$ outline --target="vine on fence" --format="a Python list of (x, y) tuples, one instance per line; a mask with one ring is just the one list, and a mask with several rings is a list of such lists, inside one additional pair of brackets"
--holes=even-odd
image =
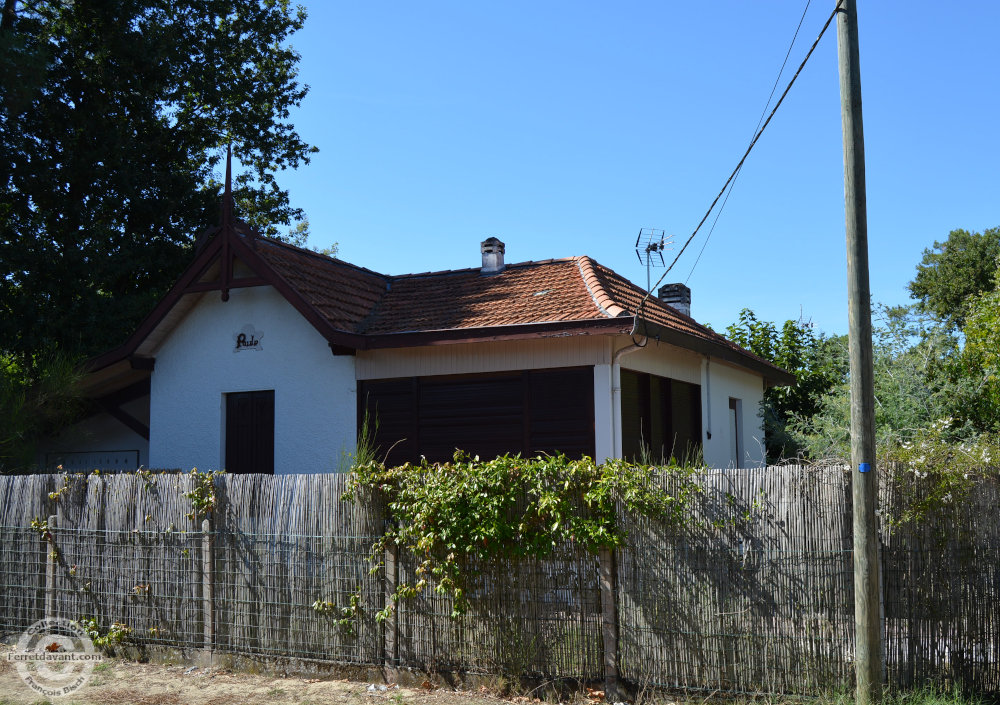
[[(56, 491), (48, 493), (49, 500), (58, 501), (62, 495), (69, 491), (71, 487), (71, 476), (68, 474), (63, 477), (62, 486)], [(63, 466), (59, 465), (57, 469), (61, 470)]]
[(93, 643), (105, 653), (113, 656), (115, 646), (124, 644), (131, 641), (133, 637), (133, 629), (120, 622), (113, 622), (107, 630), (102, 629), (97, 619), (92, 617), (82, 617), (76, 621), (87, 633)]
[(920, 525), (931, 519), (944, 518), (955, 511), (969, 495), (983, 471), (1000, 460), (1000, 450), (997, 439), (985, 436), (975, 441), (956, 442), (948, 437), (952, 419), (946, 418), (932, 423), (919, 439), (903, 443), (889, 452), (886, 459), (897, 466), (895, 472), (888, 473), (895, 500), (893, 506), (887, 507), (889, 527), (894, 530), (906, 525)]
[(360, 612), (361, 594), (360, 586), (356, 592), (350, 595), (348, 607), (341, 607), (332, 601), (324, 600), (315, 600), (311, 606), (313, 610), (322, 615), (331, 619), (336, 626), (348, 635), (353, 635), (356, 620)]
[(39, 534), (40, 537), (49, 542), (52, 542), (53, 540), (48, 520), (43, 520), (36, 517), (30, 522), (30, 528)]
[[(355, 498), (363, 488), (382, 493), (394, 523), (371, 549), (376, 564), (386, 547), (393, 544), (412, 553), (418, 561), (416, 581), (398, 584), (393, 601), (418, 595), (429, 587), (454, 599), (454, 617), (466, 610), (467, 559), (491, 560), (507, 558), (549, 556), (561, 542), (577, 543), (592, 552), (621, 545), (623, 534), (616, 521), (616, 501), (628, 512), (679, 524), (684, 520), (688, 503), (699, 490), (693, 479), (695, 468), (672, 465), (657, 469), (673, 479), (671, 492), (658, 486), (653, 467), (613, 459), (599, 465), (589, 458), (571, 460), (562, 455), (525, 459), (518, 456), (505, 456), (484, 462), (457, 451), (452, 464), (411, 464), (390, 468), (371, 460), (355, 465), (344, 498)], [(383, 621), (393, 610), (392, 603), (376, 616)]]
[(193, 489), (184, 496), (191, 500), (192, 511), (187, 514), (188, 518), (195, 522), (200, 517), (206, 517), (212, 513), (216, 506), (217, 497), (215, 491), (214, 477), (225, 471), (216, 471), (200, 472), (194, 467), (190, 473), (194, 479), (195, 485)]

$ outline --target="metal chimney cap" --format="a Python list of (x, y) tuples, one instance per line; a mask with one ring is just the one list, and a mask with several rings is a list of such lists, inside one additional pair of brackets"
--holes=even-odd
[(481, 274), (495, 274), (503, 271), (505, 267), (504, 258), (505, 248), (505, 244), (496, 237), (491, 237), (481, 242), (482, 265)]

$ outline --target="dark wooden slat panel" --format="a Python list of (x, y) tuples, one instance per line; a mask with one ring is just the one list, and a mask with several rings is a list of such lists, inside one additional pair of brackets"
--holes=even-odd
[(594, 454), (593, 400), (593, 369), (585, 368), (369, 381), (359, 383), (359, 426), (365, 410), (378, 421), (376, 444), (382, 454), (392, 447), (387, 463), (419, 462), (421, 455), (433, 463), (452, 460), (456, 448), (483, 459), (509, 454), (535, 455), (540, 452), (563, 452), (572, 457)]
[(571, 457), (594, 456), (594, 422), (593, 369), (588, 367), (568, 370), (542, 371), (531, 372), (527, 376), (529, 403), (528, 445), (525, 449), (526, 454), (533, 456), (541, 452), (550, 453), (562, 452)]
[(622, 445), (623, 456), (630, 459), (639, 457), (640, 452), (640, 442), (642, 422), (642, 417), (640, 409), (640, 388), (645, 376), (633, 371), (621, 369), (620, 378)]
[(484, 459), (522, 450), (523, 434), (523, 378), (506, 376), (496, 377), (477, 376), (470, 378), (448, 379), (421, 379), (418, 412), (421, 453), (433, 462), (450, 461), (456, 448)]
[(373, 437), (376, 457), (391, 466), (417, 461), (420, 456), (415, 422), (416, 394), (415, 380), (408, 378), (382, 381), (359, 381), (359, 412), (358, 416), (359, 432), (366, 412), (368, 416), (369, 431)]
[(274, 390), (232, 393), (226, 395), (226, 418), (225, 469), (231, 473), (255, 473), (274, 474)]
[(684, 460), (686, 455), (700, 452), (701, 448), (702, 429), (701, 418), (701, 389), (699, 385), (679, 381), (671, 380), (672, 435), (673, 441), (673, 455), (679, 460)]
[(643, 458), (643, 448), (647, 449), (652, 461), (668, 460), (672, 456), (681, 461), (701, 450), (701, 402), (700, 385), (628, 370), (621, 370), (622, 450), (625, 458), (637, 461)]

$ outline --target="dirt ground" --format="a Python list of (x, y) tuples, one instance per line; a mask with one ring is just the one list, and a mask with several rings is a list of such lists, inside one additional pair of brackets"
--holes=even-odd
[[(197, 705), (323, 705), (327, 704), (368, 705), (499, 705), (507, 703), (530, 705), (543, 701), (530, 695), (506, 699), (495, 696), (484, 686), (473, 692), (458, 690), (426, 681), (415, 687), (402, 687), (396, 684), (358, 682), (345, 679), (290, 676), (259, 675), (216, 668), (198, 668), (187, 665), (164, 665), (109, 659), (97, 665), (86, 684), (68, 695), (47, 699), (28, 688), (6, 656), (9, 647), (3, 647), (0, 659), (0, 705)], [(604, 705), (600, 698), (580, 696), (577, 701)]]

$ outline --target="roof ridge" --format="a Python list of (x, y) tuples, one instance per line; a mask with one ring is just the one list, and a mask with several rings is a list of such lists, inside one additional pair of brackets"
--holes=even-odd
[[(468, 268), (443, 270), (393, 275), (385, 275), (390, 279), (394, 281), (403, 279), (424, 277), (439, 276), (467, 273), (481, 270), (481, 267), (466, 267)], [(562, 258), (553, 258), (542, 260), (532, 260), (521, 262), (506, 264), (503, 270), (495, 274), (499, 274), (508, 269), (520, 267), (544, 265), (562, 262), (567, 262), (574, 261), (576, 257), (566, 257)]]
[(778, 368), (776, 364), (736, 344), (724, 335), (664, 302), (656, 296), (646, 292), (643, 288), (617, 272), (586, 256), (592, 265), (605, 270), (629, 287), (636, 293), (644, 296), (644, 306), (651, 305), (670, 316), (689, 323), (696, 327), (707, 339), (724, 342), (734, 347), (749, 356)]
[(606, 316), (612, 318), (617, 317), (627, 312), (624, 308), (616, 303), (607, 293), (594, 268), (595, 261), (588, 256), (584, 255), (575, 258), (582, 280), (596, 307)]

